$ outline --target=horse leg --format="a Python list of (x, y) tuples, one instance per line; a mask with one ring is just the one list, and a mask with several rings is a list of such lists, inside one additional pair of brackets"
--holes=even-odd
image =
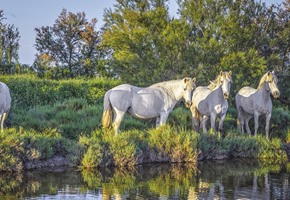
[(192, 115), (192, 129), (197, 132), (199, 131), (200, 122), (199, 115), (197, 108), (192, 105), (190, 108)]
[(216, 114), (212, 112), (211, 115), (210, 119), (211, 117), (211, 131), (214, 131), (215, 133), (216, 129), (215, 126), (216, 118)]
[(223, 130), (223, 125), (226, 115), (226, 113), (224, 113), (220, 118), (219, 125), (219, 129), (218, 127), (219, 132), (222, 132)]
[(271, 117), (271, 113), (267, 113), (266, 116), (266, 124), (265, 129), (266, 135), (266, 139), (269, 140), (269, 126)]
[(1, 123), (0, 121), (1, 125), (1, 132), (5, 131), (4, 130), (4, 129), (3, 126), (4, 128), (3, 123), (4, 123), (3, 119), (3, 115), (1, 114), (0, 113), (0, 117)]
[(199, 131), (199, 119), (193, 116), (192, 117), (192, 129), (197, 132)]
[(254, 135), (257, 136), (257, 132), (259, 127), (258, 121), (259, 117), (259, 114), (256, 112), (254, 112), (254, 116), (255, 126), (255, 130)]
[(114, 109), (115, 117), (112, 124), (113, 127), (116, 135), (119, 133), (119, 129), (121, 122), (123, 119), (126, 112), (119, 110), (115, 108)]
[(4, 112), (2, 117), (1, 120), (1, 130), (3, 133), (4, 129), (4, 123), (7, 116), (7, 114), (8, 113)]
[(237, 125), (238, 131), (241, 131), (242, 134), (244, 134), (244, 114), (242, 108), (238, 108), (238, 112)]
[(166, 123), (169, 113), (170, 112), (162, 112), (160, 115), (160, 121), (159, 126), (164, 125)]
[(246, 119), (245, 120), (245, 124), (247, 133), (250, 135), (251, 135), (251, 131), (249, 127), (249, 122), (251, 118), (252, 120), (253, 115), (249, 115), (251, 114), (247, 115)]
[(160, 116), (156, 117), (156, 128), (159, 127), (160, 123)]
[(208, 116), (204, 115), (202, 117), (201, 124), (203, 129), (203, 133), (206, 133), (207, 132), (206, 125), (209, 118)]

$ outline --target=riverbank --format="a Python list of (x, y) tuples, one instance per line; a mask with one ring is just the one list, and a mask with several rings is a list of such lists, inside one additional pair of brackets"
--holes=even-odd
[(78, 140), (70, 140), (61, 136), (56, 130), (50, 130), (40, 133), (33, 131), (9, 129), (0, 135), (0, 156), (1, 154), (0, 167), (0, 171), (18, 171), (60, 166), (66, 166), (86, 168), (95, 168), (111, 166), (124, 166), (128, 167), (152, 163), (191, 163), (195, 164), (199, 161), (206, 160), (222, 160), (236, 158), (251, 158), (268, 163), (279, 163), (287, 161), (290, 157), (290, 144), (286, 145), (279, 139), (273, 138), (269, 141), (262, 136), (252, 137), (230, 132), (224, 137), (220, 139), (215, 134), (201, 134), (183, 129), (169, 126), (165, 126), (158, 129), (150, 129), (146, 131), (135, 130), (125, 131), (115, 137), (114, 132), (104, 132), (98, 129), (89, 136), (82, 135)]

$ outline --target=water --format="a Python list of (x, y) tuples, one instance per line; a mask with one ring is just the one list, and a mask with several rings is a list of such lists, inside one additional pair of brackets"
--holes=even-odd
[(128, 169), (110, 169), (90, 171), (78, 171), (74, 169), (61, 168), (29, 171), (24, 173), (5, 173), (0, 175), (0, 199), (12, 199), (47, 200), (54, 199), (59, 200), (65, 199), (69, 200), (98, 199), (157, 199), (161, 200), (172, 199), (290, 199), (290, 164), (284, 165), (261, 166), (257, 163), (250, 160), (233, 160), (225, 162), (202, 162), (197, 166), (185, 164), (176, 164), (172, 165), (166, 164), (158, 164)]

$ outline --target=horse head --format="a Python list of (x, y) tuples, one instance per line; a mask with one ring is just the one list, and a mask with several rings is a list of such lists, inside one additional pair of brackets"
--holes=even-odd
[(192, 103), (192, 95), (193, 91), (196, 87), (195, 81), (196, 83), (196, 78), (184, 78), (183, 81), (183, 97), (185, 101), (185, 105), (188, 107), (190, 107)]
[(221, 70), (219, 77), (220, 77), (219, 79), (219, 83), (221, 86), (223, 93), (224, 98), (227, 99), (229, 98), (230, 89), (232, 81), (232, 73), (231, 71), (227, 72), (222, 72)]
[(265, 80), (268, 84), (270, 92), (272, 93), (273, 97), (277, 99), (278, 97), (279, 99), (280, 94), (277, 84), (278, 83), (278, 79), (274, 73), (274, 71), (270, 72), (269, 70), (267, 73), (267, 75), (266, 80)]

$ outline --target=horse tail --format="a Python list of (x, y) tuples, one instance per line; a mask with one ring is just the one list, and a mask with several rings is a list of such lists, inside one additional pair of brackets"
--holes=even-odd
[(112, 125), (112, 119), (113, 115), (111, 103), (109, 99), (110, 91), (109, 91), (105, 93), (104, 100), (104, 106), (102, 118), (102, 124), (103, 128), (105, 128), (106, 129), (111, 127)]

